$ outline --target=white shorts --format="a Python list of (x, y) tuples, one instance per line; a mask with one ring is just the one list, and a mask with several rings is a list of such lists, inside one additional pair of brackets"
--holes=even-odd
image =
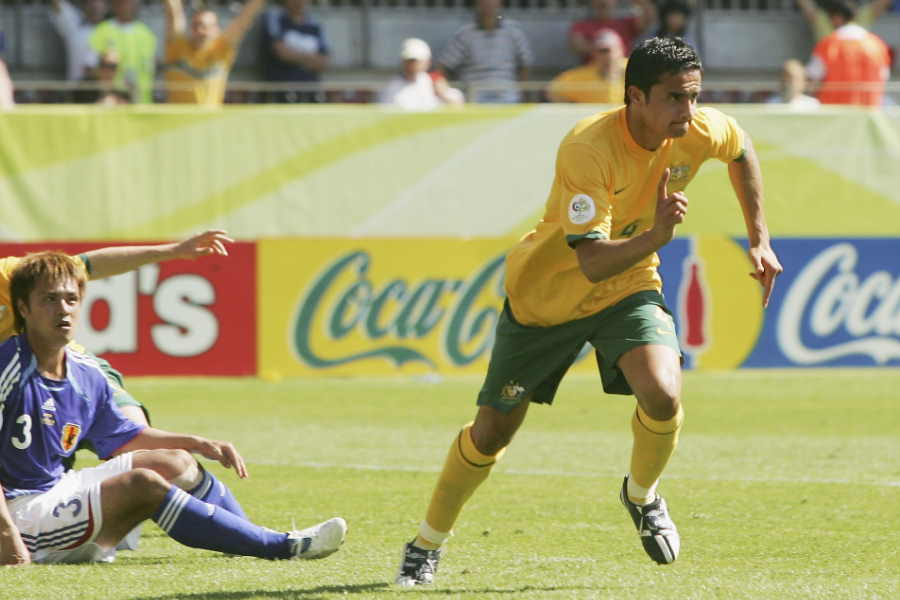
[(126, 453), (95, 467), (68, 471), (55, 486), (46, 492), (19, 497), (7, 501), (12, 518), (30, 552), (33, 563), (47, 563), (110, 562), (115, 559), (115, 549), (103, 549), (93, 542), (103, 525), (100, 487), (104, 480), (132, 470), (132, 453)]

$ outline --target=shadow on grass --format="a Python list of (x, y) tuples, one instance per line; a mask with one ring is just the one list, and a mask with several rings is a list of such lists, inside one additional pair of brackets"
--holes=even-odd
[[(325, 594), (343, 594), (347, 595), (383, 592), (393, 592), (404, 593), (385, 582), (374, 583), (350, 585), (328, 585), (305, 589), (273, 590), (257, 590), (206, 592), (190, 594), (179, 593), (170, 595), (137, 597), (132, 600), (240, 600), (252, 598), (293, 599), (315, 600)], [(598, 591), (596, 587), (586, 586), (526, 586), (515, 588), (492, 588), (488, 587), (472, 588), (461, 587), (443, 588), (415, 588), (415, 593), (442, 596), (465, 594), (474, 597), (485, 594), (503, 594), (514, 595), (533, 592), (586, 591)]]
[(482, 594), (507, 594), (512, 595), (535, 592), (586, 591), (602, 591), (602, 589), (595, 586), (573, 586), (569, 585), (549, 586), (533, 586), (528, 585), (515, 588), (492, 588), (488, 587), (474, 588), (459, 587), (443, 588), (430, 588), (424, 589), (416, 586), (415, 591), (420, 594), (441, 595), (447, 596), (451, 595), (466, 594), (475, 597)]
[(240, 600), (248, 598), (262, 598), (285, 599), (300, 598), (308, 600), (319, 598), (323, 594), (362, 594), (387, 590), (390, 584), (383, 582), (351, 585), (328, 585), (305, 589), (267, 590), (255, 590), (206, 592), (190, 594), (180, 593), (160, 596), (156, 595), (152, 596), (137, 597), (132, 600)]

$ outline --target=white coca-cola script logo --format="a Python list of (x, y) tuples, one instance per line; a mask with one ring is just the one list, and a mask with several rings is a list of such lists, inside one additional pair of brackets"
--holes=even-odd
[[(854, 271), (858, 260), (858, 250), (850, 243), (839, 243), (823, 251), (807, 264), (790, 289), (778, 319), (777, 330), (778, 341), (784, 354), (798, 364), (815, 364), (851, 355), (868, 355), (879, 365), (900, 357), (900, 283), (900, 279), (887, 271), (875, 271), (862, 280)], [(808, 348), (802, 338), (803, 324), (807, 314), (811, 333), (816, 337), (824, 339), (836, 333), (842, 327), (845, 332), (856, 339), (819, 348)]]

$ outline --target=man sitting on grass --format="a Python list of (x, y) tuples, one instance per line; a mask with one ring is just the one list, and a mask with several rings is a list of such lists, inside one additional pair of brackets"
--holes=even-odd
[[(140, 522), (152, 518), (169, 536), (183, 544), (233, 554), (272, 559), (321, 558), (335, 552), (343, 542), (347, 524), (338, 516), (302, 531), (278, 532), (249, 522), (229, 489), (191, 457), (193, 451), (236, 471), (241, 479), (248, 474), (243, 460), (232, 444), (191, 435), (172, 433), (134, 423), (123, 416), (112, 400), (114, 392), (94, 359), (68, 346), (77, 324), (87, 278), (81, 263), (62, 252), (41, 252), (24, 258), (11, 277), (11, 297), (17, 334), (0, 345), (0, 490), (0, 564), (113, 561), (117, 543)], [(90, 441), (101, 457), (112, 459), (100, 466), (64, 472), (63, 462), (82, 438)]]

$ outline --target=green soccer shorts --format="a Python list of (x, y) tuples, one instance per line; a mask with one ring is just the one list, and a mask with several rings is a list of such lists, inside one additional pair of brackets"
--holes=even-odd
[(507, 300), (497, 323), (495, 340), (486, 377), (477, 400), (478, 405), (489, 405), (505, 413), (526, 399), (539, 403), (551, 404), (562, 378), (581, 352), (586, 342), (590, 342), (594, 349), (604, 391), (610, 394), (632, 395), (633, 391), (617, 365), (618, 359), (629, 350), (642, 345), (659, 344), (670, 347), (682, 356), (671, 315), (661, 294), (654, 291), (642, 291), (627, 297), (618, 303), (591, 316), (548, 327), (530, 327), (516, 323)]

